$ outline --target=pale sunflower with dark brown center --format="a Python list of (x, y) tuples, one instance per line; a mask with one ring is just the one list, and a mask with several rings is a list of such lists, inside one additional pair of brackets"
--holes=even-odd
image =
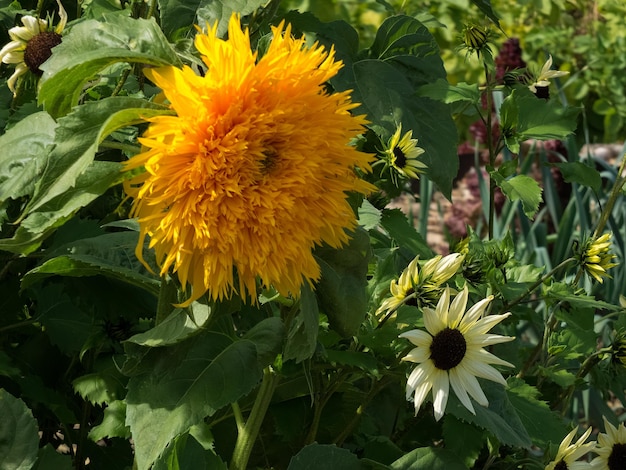
[(598, 455), (591, 463), (593, 470), (622, 470), (626, 469), (626, 428), (622, 422), (616, 427), (611, 424), (605, 417), (604, 419), (606, 433), (600, 433), (597, 438), (598, 445), (595, 450)]
[(513, 367), (513, 365), (486, 351), (484, 347), (510, 341), (515, 338), (488, 333), (491, 328), (508, 317), (510, 313), (499, 315), (483, 315), (492, 300), (492, 295), (480, 301), (466, 311), (468, 299), (468, 289), (466, 285), (456, 296), (451, 303), (450, 298), (450, 288), (445, 289), (435, 309), (424, 307), (423, 312), (426, 331), (416, 329), (403, 333), (399, 336), (407, 339), (416, 346), (401, 360), (413, 362), (418, 364), (409, 375), (406, 388), (407, 399), (413, 398), (416, 415), (428, 394), (432, 390), (435, 420), (439, 420), (444, 415), (451, 386), (460, 401), (471, 413), (476, 414), (470, 397), (483, 406), (488, 406), (488, 401), (476, 377), (490, 380), (506, 386), (505, 378), (490, 364)]

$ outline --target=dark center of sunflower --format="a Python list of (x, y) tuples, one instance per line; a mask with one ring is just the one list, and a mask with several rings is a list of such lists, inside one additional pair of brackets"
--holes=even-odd
[(50, 57), (52, 53), (51, 49), (62, 42), (62, 35), (52, 31), (46, 31), (38, 34), (28, 41), (24, 53), (24, 62), (31, 71), (40, 76), (42, 72), (39, 67)]
[(459, 330), (447, 327), (435, 335), (430, 346), (431, 358), (435, 366), (441, 370), (448, 370), (454, 368), (461, 362), (465, 355), (467, 349), (466, 340)]
[(555, 465), (554, 470), (569, 470), (567, 465), (564, 460), (561, 460)]
[(608, 466), (609, 470), (622, 470), (626, 468), (626, 444), (620, 443), (614, 443), (611, 453), (608, 459)]
[(277, 166), (278, 156), (277, 152), (271, 149), (267, 149), (262, 152), (264, 158), (260, 162), (261, 172), (264, 174), (268, 174)]
[(536, 90), (535, 95), (538, 98), (546, 100), (549, 100), (550, 95), (548, 86), (535, 86)]
[(399, 168), (404, 168), (407, 160), (405, 155), (403, 151), (397, 145), (393, 150), (393, 151), (395, 158), (395, 165)]

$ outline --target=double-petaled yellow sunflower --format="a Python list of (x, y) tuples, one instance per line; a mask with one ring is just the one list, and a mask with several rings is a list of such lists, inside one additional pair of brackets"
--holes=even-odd
[(439, 420), (444, 415), (451, 386), (459, 400), (471, 413), (476, 414), (469, 396), (482, 406), (488, 406), (488, 401), (476, 377), (487, 379), (506, 386), (504, 378), (491, 364), (513, 367), (513, 365), (486, 351), (484, 347), (513, 340), (513, 337), (497, 335), (488, 333), (491, 328), (509, 316), (510, 314), (482, 316), (493, 297), (484, 299), (465, 311), (468, 299), (467, 284), (450, 303), (450, 288), (446, 288), (435, 309), (424, 307), (423, 312), (424, 323), (427, 331), (415, 329), (403, 333), (399, 336), (407, 339), (416, 346), (402, 360), (418, 363), (407, 379), (406, 394), (407, 400), (413, 396), (416, 415), (427, 395), (432, 390), (435, 420)]
[(133, 215), (138, 216), (141, 229), (137, 253), (140, 257), (143, 238), (149, 237), (163, 275), (170, 271), (176, 272), (183, 286), (192, 288), (185, 306), (207, 292), (212, 299), (228, 297), (235, 292), (255, 299), (258, 285), (273, 286), (280, 294), (297, 296), (303, 283), (312, 283), (320, 277), (320, 269), (312, 253), (314, 247), (323, 243), (339, 248), (349, 240), (348, 231), (356, 226), (355, 214), (346, 199), (348, 192), (368, 193), (374, 187), (358, 177), (356, 170), (370, 171), (371, 156), (358, 151), (348, 143), (364, 131), (365, 117), (349, 113), (358, 105), (351, 102), (350, 92), (328, 93), (325, 84), (343, 65), (334, 58), (334, 50), (325, 50), (317, 44), (307, 48), (305, 40), (292, 37), (290, 26), (283, 23), (272, 29), (273, 39), (262, 59), (252, 50), (248, 31), (243, 31), (237, 16), (233, 15), (228, 25), (228, 41), (217, 38), (217, 24), (205, 34), (198, 34), (194, 42), (207, 68), (204, 76), (199, 76), (190, 68), (165, 67), (147, 70), (146, 75), (162, 89), (176, 115), (153, 118), (141, 141), (146, 150), (128, 161), (125, 169), (145, 168), (145, 172), (131, 180), (125, 187), (134, 200)]
[(56, 1), (59, 7), (59, 22), (55, 28), (51, 17), (45, 20), (28, 15), (23, 16), (21, 20), (24, 26), (17, 26), (9, 30), (9, 35), (12, 41), (5, 45), (0, 51), (0, 62), (7, 64), (16, 64), (15, 70), (7, 82), (9, 88), (15, 95), (16, 91), (15, 85), (18, 79), (29, 71), (38, 76), (42, 74), (39, 67), (52, 55), (52, 48), (60, 44), (62, 40), (61, 34), (67, 22), (67, 14), (59, 0)]
[(595, 449), (595, 442), (585, 443), (591, 433), (592, 429), (590, 426), (585, 433), (572, 445), (572, 439), (577, 435), (578, 428), (574, 428), (563, 440), (560, 445), (554, 460), (549, 463), (544, 470), (583, 470), (591, 468), (589, 463), (584, 461), (579, 461), (579, 459)]

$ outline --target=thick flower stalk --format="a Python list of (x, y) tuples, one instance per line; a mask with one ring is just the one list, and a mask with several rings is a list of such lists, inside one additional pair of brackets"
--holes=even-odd
[(408, 300), (410, 304), (420, 305), (431, 302), (440, 293), (442, 284), (449, 280), (456, 274), (463, 262), (465, 256), (458, 253), (453, 253), (444, 257), (439, 254), (420, 266), (418, 257), (414, 258), (403, 271), (397, 280), (391, 280), (390, 289), (391, 296), (383, 301), (376, 313), (390, 312), (395, 310), (407, 301), (407, 296), (414, 296)]
[(17, 26), (10, 29), (9, 34), (11, 41), (0, 50), (0, 62), (7, 64), (15, 64), (15, 71), (8, 80), (7, 85), (12, 92), (16, 94), (16, 81), (29, 71), (38, 76), (43, 74), (39, 67), (52, 55), (52, 48), (60, 44), (62, 40), (61, 34), (64, 29), (68, 19), (67, 14), (59, 0), (56, 1), (59, 7), (59, 22), (55, 28), (51, 17), (45, 20), (28, 15), (24, 15), (21, 19), (23, 26)]
[(607, 419), (603, 417), (605, 426), (606, 433), (599, 433), (597, 439), (598, 445), (594, 451), (599, 455), (591, 461), (591, 465), (594, 470), (623, 470), (626, 466), (626, 428), (622, 422), (618, 427), (613, 426)]
[(450, 303), (450, 288), (445, 289), (435, 309), (424, 307), (423, 312), (426, 331), (415, 329), (403, 333), (399, 336), (407, 339), (415, 346), (402, 360), (418, 363), (407, 379), (406, 394), (407, 400), (413, 399), (416, 415), (427, 395), (432, 390), (435, 420), (440, 420), (445, 412), (451, 386), (459, 400), (471, 413), (475, 412), (470, 396), (480, 405), (488, 407), (488, 400), (481, 388), (477, 377), (493, 381), (506, 386), (506, 382), (501, 374), (491, 364), (513, 367), (513, 365), (486, 351), (484, 347), (510, 341), (515, 338), (488, 333), (490, 329), (508, 317), (510, 314), (482, 316), (493, 298), (492, 296), (482, 300), (466, 311), (468, 296), (467, 284)]
[(348, 192), (368, 193), (374, 187), (358, 177), (356, 170), (370, 171), (371, 156), (358, 151), (348, 143), (364, 131), (365, 117), (349, 113), (358, 105), (351, 102), (349, 91), (328, 94), (325, 85), (343, 65), (335, 59), (333, 49), (327, 51), (317, 44), (306, 48), (305, 40), (292, 38), (290, 26), (283, 23), (273, 29), (273, 39), (262, 59), (252, 50), (248, 31), (243, 31), (236, 15), (229, 21), (228, 40), (217, 38), (217, 25), (195, 38), (195, 45), (208, 69), (202, 77), (189, 68), (162, 67), (146, 71), (147, 76), (162, 89), (176, 115), (155, 117), (141, 140), (145, 151), (127, 161), (126, 170), (145, 168), (145, 172), (134, 178), (125, 187), (134, 199), (132, 215), (138, 216), (141, 229), (137, 253), (140, 258), (143, 241), (148, 236), (163, 275), (171, 271), (176, 272), (182, 285), (191, 288), (184, 306), (206, 293), (213, 299), (225, 298), (235, 293), (256, 299), (258, 285), (273, 286), (280, 294), (297, 296), (304, 281), (313, 284), (320, 276), (320, 269), (312, 253), (313, 247), (324, 243), (338, 248), (349, 240), (348, 231), (356, 226), (355, 214), (346, 199)]
[(549, 463), (544, 470), (583, 470), (591, 468), (590, 463), (583, 461), (578, 461), (584, 456), (595, 449), (595, 442), (585, 443), (591, 433), (592, 429), (590, 426), (585, 433), (572, 445), (572, 439), (577, 435), (578, 428), (574, 428), (563, 440), (560, 445), (554, 460)]

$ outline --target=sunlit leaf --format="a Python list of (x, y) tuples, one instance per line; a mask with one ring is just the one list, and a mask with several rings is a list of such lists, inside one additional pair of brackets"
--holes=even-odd
[(126, 17), (114, 13), (103, 15), (102, 20), (89, 20), (78, 23), (71, 28), (70, 32), (63, 37), (63, 42), (54, 49), (54, 54), (40, 67), (44, 72), (40, 82), (39, 101), (54, 118), (68, 114), (72, 107), (77, 105), (85, 83), (105, 68), (117, 62), (141, 63), (153, 66), (172, 65), (180, 65), (180, 60), (166, 39), (156, 21)]
[(497, 172), (492, 172), (495, 181), (507, 198), (513, 201), (520, 200), (524, 211), (527, 217), (532, 218), (537, 211), (541, 201), (542, 189), (536, 180), (525, 175), (518, 175), (506, 180)]
[(438, 79), (436, 82), (424, 85), (417, 90), (417, 95), (429, 98), (446, 103), (453, 103), (461, 101), (472, 103), (478, 103), (480, 99), (480, 95), (478, 85), (472, 85), (462, 82), (455, 85), (451, 85), (444, 79)]
[(569, 183), (576, 183), (590, 187), (597, 193), (600, 191), (602, 182), (599, 172), (593, 167), (581, 162), (563, 162), (561, 163), (553, 163), (552, 165), (557, 167), (561, 172), (565, 181)]
[(106, 438), (112, 438), (117, 437), (127, 439), (130, 437), (130, 429), (125, 425), (126, 415), (126, 402), (121, 400), (109, 402), (104, 410), (104, 416), (102, 422), (91, 429), (89, 433), (89, 438), (94, 441)]

